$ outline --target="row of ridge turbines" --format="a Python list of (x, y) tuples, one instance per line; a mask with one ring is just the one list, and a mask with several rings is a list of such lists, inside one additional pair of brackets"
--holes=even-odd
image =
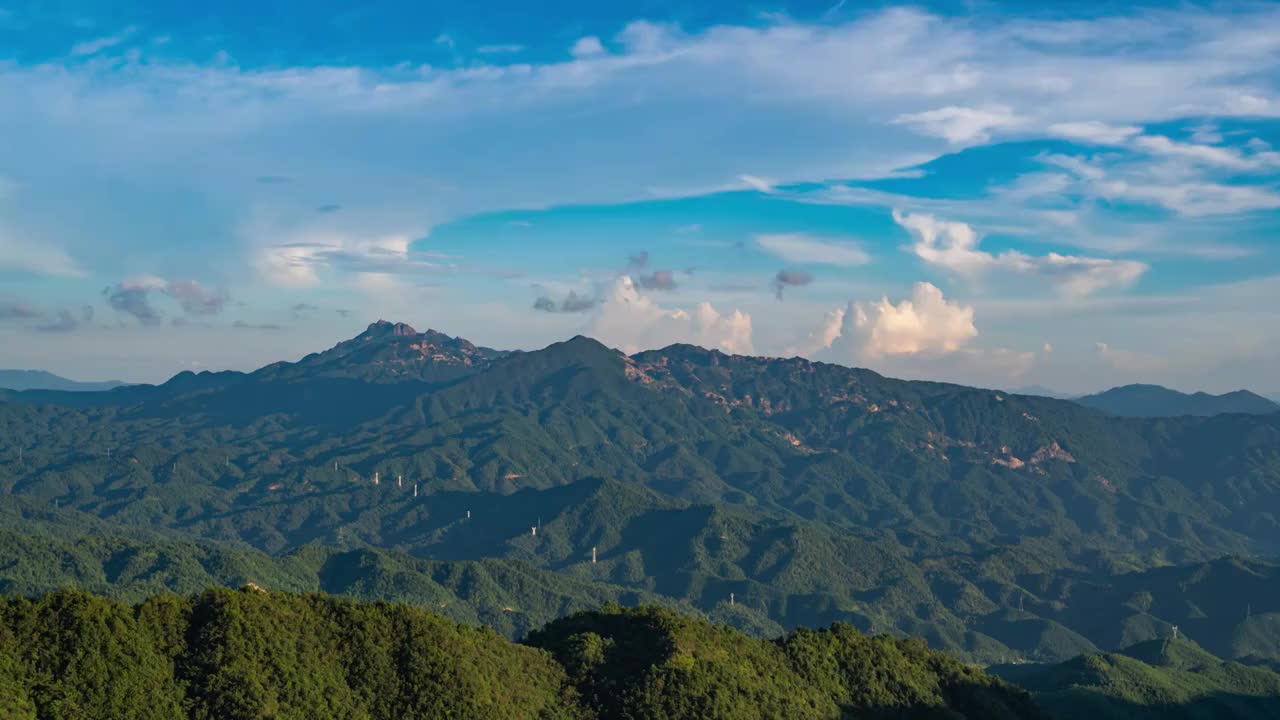
[[(530, 533), (531, 537), (536, 538), (541, 528), (541, 518), (539, 517), (536, 524), (530, 527)], [(381, 481), (380, 472), (375, 470), (372, 477), (372, 486), (379, 486)], [(592, 564), (597, 564), (598, 560), (598, 550), (596, 546), (591, 547), (591, 560)], [(404, 485), (404, 480), (403, 475), (397, 474), (396, 481), (398, 489), (403, 489)], [(412, 485), (412, 496), (416, 498), (419, 494), (419, 484), (415, 481)], [(470, 510), (466, 510), (465, 517), (468, 521), (473, 517)], [(339, 464), (336, 460), (333, 467), (335, 472), (339, 470)]]

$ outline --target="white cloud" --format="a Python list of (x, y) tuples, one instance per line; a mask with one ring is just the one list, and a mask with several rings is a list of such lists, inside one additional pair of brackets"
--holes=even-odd
[(973, 308), (948, 301), (937, 286), (924, 282), (915, 284), (911, 299), (894, 304), (886, 297), (873, 304), (854, 303), (845, 314), (841, 340), (856, 347), (862, 355), (869, 357), (892, 355), (943, 354), (956, 351), (978, 335)]
[(770, 194), (774, 192), (774, 185), (772, 181), (752, 175), (747, 174), (739, 175), (739, 180), (748, 187), (756, 190), (761, 193)]
[(1106, 175), (1106, 171), (1098, 165), (1084, 158), (1059, 154), (1047, 153), (1036, 157), (1041, 162), (1067, 170), (1073, 174), (1089, 180), (1102, 180)]
[(128, 290), (162, 290), (168, 287), (168, 281), (162, 278), (152, 275), (141, 275), (125, 279), (119, 284), (121, 289)]
[(1141, 133), (1141, 127), (1126, 125), (1117, 126), (1097, 121), (1080, 121), (1053, 124), (1048, 127), (1048, 135), (1055, 136), (1082, 142), (1105, 145), (1121, 145), (1127, 142), (1135, 136)]
[(995, 105), (978, 108), (951, 106), (915, 113), (902, 114), (893, 120), (894, 124), (906, 125), (922, 133), (943, 138), (955, 145), (984, 142), (990, 139), (991, 131), (1014, 128), (1025, 123), (1026, 119), (1017, 115), (1008, 106)]
[(1134, 372), (1148, 372), (1162, 370), (1168, 367), (1168, 362), (1163, 358), (1145, 353), (1113, 348), (1108, 343), (1098, 342), (1096, 348), (1098, 355), (1105, 363), (1118, 370)]
[(979, 236), (967, 223), (942, 221), (930, 214), (910, 214), (894, 211), (894, 220), (913, 235), (916, 241), (912, 248), (913, 252), (926, 262), (960, 274), (971, 275), (995, 269), (1018, 273), (1039, 275), (1056, 284), (1064, 294), (1077, 297), (1089, 295), (1106, 288), (1129, 286), (1149, 268), (1146, 264), (1138, 261), (1071, 256), (1051, 252), (1044, 256), (1033, 256), (1014, 250), (993, 254), (979, 248)]
[(1189, 217), (1201, 217), (1233, 214), (1280, 208), (1280, 194), (1266, 187), (1222, 184), (1203, 181), (1175, 182), (1163, 182), (1158, 178), (1113, 179), (1095, 185), (1098, 195), (1109, 198), (1133, 200), (1158, 205)]
[(513, 54), (522, 52), (526, 46), (519, 44), (493, 44), (491, 45), (484, 45), (477, 48), (477, 51), (482, 54), (500, 55), (505, 54)]
[(1223, 142), (1224, 138), (1217, 125), (1210, 123), (1205, 123), (1192, 128), (1192, 140), (1197, 143), (1210, 144), (1215, 144)]
[(826, 354), (838, 359), (864, 361), (891, 356), (914, 355), (943, 355), (957, 351), (978, 335), (972, 307), (948, 301), (940, 289), (930, 283), (922, 282), (914, 286), (911, 298), (893, 304), (887, 296), (874, 303), (850, 302), (847, 309), (837, 309), (826, 314), (820, 327), (792, 351), (807, 355)]
[(1107, 288), (1129, 286), (1148, 270), (1147, 264), (1138, 261), (1120, 260), (1061, 255), (1057, 253), (1049, 253), (1046, 257), (1033, 259), (1035, 271), (1058, 283), (1066, 294), (1077, 297), (1086, 296)]
[(571, 54), (576, 58), (589, 58), (605, 54), (605, 49), (599, 38), (594, 36), (585, 36), (577, 40), (571, 48)]
[(788, 347), (783, 354), (790, 356), (812, 357), (823, 351), (830, 349), (833, 345), (843, 335), (846, 309), (842, 308), (836, 308), (826, 313), (821, 324), (799, 343)]
[(0, 226), (0, 270), (52, 276), (71, 277), (80, 277), (85, 275), (83, 269), (62, 249), (52, 246), (18, 238)]
[(75, 57), (82, 57), (95, 55), (107, 49), (119, 45), (129, 38), (137, 29), (131, 26), (114, 35), (101, 37), (75, 44), (70, 50), (70, 54)]
[(801, 233), (757, 234), (754, 239), (760, 248), (790, 263), (835, 265), (840, 266), (855, 266), (870, 263), (870, 257), (862, 248), (852, 242), (816, 237)]
[(590, 325), (589, 334), (604, 343), (630, 353), (680, 343), (688, 343), (736, 354), (752, 353), (752, 324), (750, 315), (737, 310), (730, 313), (722, 313), (705, 301), (690, 310), (663, 307), (646, 295), (641, 294), (629, 276), (618, 278), (600, 300)]
[(456, 267), (441, 256), (411, 250), (412, 241), (421, 234), (402, 232), (382, 234), (362, 233), (355, 227), (318, 224), (290, 225), (277, 219), (269, 220), (260, 218), (242, 228), (241, 233), (254, 248), (252, 266), (262, 280), (276, 287), (304, 288), (321, 286), (327, 278), (351, 274), (355, 286), (366, 290), (393, 287), (392, 276), (432, 274), (448, 271)]
[(1177, 157), (1197, 163), (1236, 170), (1250, 170), (1274, 167), (1280, 167), (1280, 153), (1265, 152), (1247, 156), (1232, 148), (1192, 143), (1177, 142), (1163, 136), (1155, 135), (1142, 135), (1133, 141), (1134, 146), (1150, 154)]

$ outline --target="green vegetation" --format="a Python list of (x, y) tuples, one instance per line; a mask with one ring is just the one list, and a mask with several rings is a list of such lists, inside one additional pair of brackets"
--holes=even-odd
[(1145, 642), (1118, 653), (1086, 655), (1055, 666), (1002, 666), (995, 672), (1033, 691), (1039, 704), (1055, 717), (1064, 720), (1083, 717), (1122, 720), (1175, 718), (1214, 720), (1219, 718), (1262, 719), (1280, 716), (1280, 676), (1271, 670), (1222, 661), (1187, 640), (1162, 639)]
[(253, 582), (275, 590), (331, 592), (366, 599), (404, 600), (516, 638), (557, 617), (612, 601), (625, 605), (662, 602), (766, 638), (797, 627), (847, 623), (864, 632), (919, 637), (974, 662), (1055, 661), (1166, 636), (1174, 624), (1220, 657), (1280, 662), (1280, 571), (1263, 559), (1280, 551), (1280, 415), (1135, 419), (1110, 417), (1068, 402), (939, 384), (897, 381), (866, 371), (800, 360), (739, 357), (681, 345), (628, 357), (582, 337), (530, 353), (503, 353), (385, 323), (328, 351), (249, 373), (185, 373), (160, 386), (133, 386), (100, 393), (13, 392), (0, 401), (0, 591), (29, 595), (72, 585), (134, 602), (153, 593)]
[(161, 595), (131, 606), (75, 591), (0, 602), (0, 712), (5, 718), (156, 719), (359, 718), (538, 718), (542, 719), (681, 718), (705, 719), (888, 717), (1013, 719), (1042, 717), (1026, 693), (912, 641), (865, 637), (847, 626), (802, 631), (778, 641), (753, 640), (736, 631), (658, 608), (573, 614), (531, 635), (528, 645), (513, 644), (490, 631), (456, 624), (439, 616), (400, 604), (350, 602), (321, 595), (279, 594), (248, 588), (238, 591), (214, 589), (193, 597)]

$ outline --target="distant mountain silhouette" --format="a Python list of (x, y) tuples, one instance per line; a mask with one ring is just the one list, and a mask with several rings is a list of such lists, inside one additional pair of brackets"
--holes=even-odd
[(1008, 391), (1015, 394), (1045, 397), (1060, 399), (1070, 399), (1077, 396), (1072, 394), (1056, 390), (1040, 385), (1029, 385), (1027, 386), (1009, 388)]
[(1280, 411), (1280, 405), (1250, 391), (1240, 390), (1220, 395), (1213, 395), (1202, 392), (1187, 394), (1157, 385), (1134, 384), (1113, 388), (1101, 393), (1076, 398), (1074, 402), (1118, 416), (1143, 417), (1208, 416), (1233, 413), (1262, 415)]
[(72, 380), (41, 370), (0, 369), (0, 388), (20, 391), (25, 390), (93, 391), (102, 391), (125, 385), (122, 381), (84, 382)]

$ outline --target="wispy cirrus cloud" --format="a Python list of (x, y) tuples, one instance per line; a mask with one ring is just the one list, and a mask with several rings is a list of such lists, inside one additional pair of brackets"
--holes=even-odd
[(790, 263), (831, 265), (838, 266), (855, 266), (867, 264), (871, 259), (868, 253), (858, 244), (849, 240), (817, 237), (802, 233), (772, 233), (756, 235), (754, 239), (759, 248)]
[(95, 55), (105, 50), (122, 44), (136, 32), (137, 28), (129, 25), (118, 33), (76, 43), (70, 50), (70, 55), (74, 57), (85, 57)]
[(951, 106), (920, 112), (900, 115), (893, 120), (894, 124), (905, 125), (925, 134), (940, 137), (955, 145), (989, 141), (994, 131), (1013, 129), (1027, 122), (1024, 118), (1014, 113), (1010, 107), (1000, 105), (976, 108)]

